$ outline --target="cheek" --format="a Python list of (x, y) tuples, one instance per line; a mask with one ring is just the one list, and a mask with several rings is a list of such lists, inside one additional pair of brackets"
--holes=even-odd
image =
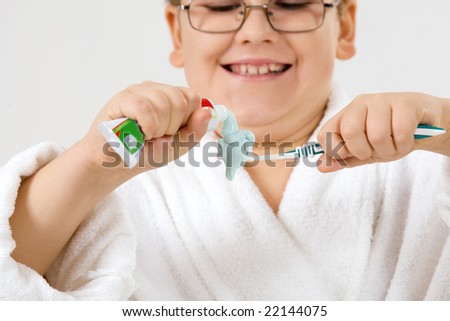
[(184, 71), (186, 80), (189, 86), (190, 87), (198, 91), (199, 83), (205, 77), (203, 76), (206, 68), (202, 62), (201, 56), (199, 52), (185, 47), (185, 52), (190, 53), (185, 56), (184, 65)]
[(216, 35), (201, 34), (197, 32), (195, 35), (189, 34), (184, 43), (183, 49), (185, 54), (184, 59), (184, 66), (185, 76), (189, 86), (201, 94), (206, 94), (201, 91), (207, 90), (208, 87), (213, 77), (218, 65), (218, 60), (222, 53), (226, 50), (227, 46), (220, 40), (220, 36)]
[[(315, 84), (325, 81), (329, 82), (332, 77), (334, 69), (336, 50), (336, 40), (331, 32), (323, 32), (319, 29), (316, 34), (311, 34), (311, 38), (309, 39), (308, 44), (303, 46), (304, 53), (300, 62), (300, 72), (302, 73), (302, 77)], [(299, 48), (300, 51), (303, 48)]]

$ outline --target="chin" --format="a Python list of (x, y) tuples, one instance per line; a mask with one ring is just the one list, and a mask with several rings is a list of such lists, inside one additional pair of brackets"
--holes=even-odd
[(239, 125), (246, 128), (255, 127), (262, 127), (269, 126), (278, 119), (282, 118), (282, 114), (280, 110), (275, 110), (267, 108), (267, 106), (263, 107), (253, 108), (247, 108), (242, 105), (236, 109), (232, 110), (236, 118)]

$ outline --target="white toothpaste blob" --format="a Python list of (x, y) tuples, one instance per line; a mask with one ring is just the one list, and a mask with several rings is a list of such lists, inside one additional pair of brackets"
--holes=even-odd
[(233, 113), (223, 105), (216, 105), (207, 99), (202, 99), (202, 107), (211, 107), (212, 118), (209, 124), (208, 130), (216, 130), (219, 124), (223, 122), (221, 134), (223, 138), (218, 141), (221, 149), (221, 155), (226, 166), (226, 176), (229, 180), (233, 180), (238, 169), (242, 167), (249, 158), (248, 155), (250, 155), (252, 151), (252, 147), (255, 141), (254, 135), (251, 131), (239, 129), (236, 119)]

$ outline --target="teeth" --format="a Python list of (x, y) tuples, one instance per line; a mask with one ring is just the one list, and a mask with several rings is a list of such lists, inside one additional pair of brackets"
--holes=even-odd
[(255, 66), (249, 66), (247, 70), (248, 74), (251, 75), (258, 75), (258, 68)]
[(258, 70), (258, 72), (261, 76), (262, 75), (268, 74), (269, 70), (268, 66), (264, 65), (262, 66), (260, 66)]
[(282, 66), (280, 65), (275, 64), (271, 63), (270, 65), (269, 63), (269, 68), (271, 72), (278, 72), (282, 70)]
[(278, 73), (282, 71), (283, 69), (283, 65), (279, 64), (271, 63), (269, 64), (265, 64), (256, 66), (256, 65), (243, 64), (235, 65), (231, 65), (230, 67), (232, 72), (242, 75), (256, 76), (257, 75), (266, 75), (272, 73)]

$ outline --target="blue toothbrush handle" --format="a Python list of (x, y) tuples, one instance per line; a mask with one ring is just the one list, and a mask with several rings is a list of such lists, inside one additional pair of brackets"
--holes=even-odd
[(439, 127), (428, 125), (423, 124), (419, 124), (414, 134), (414, 139), (417, 140), (423, 139), (440, 135), (446, 133), (445, 129)]
[[(304, 157), (308, 157), (310, 155), (316, 155), (321, 154), (324, 152), (322, 148), (319, 143), (313, 142), (309, 142), (302, 146), (300, 146), (293, 150), (291, 150), (281, 154), (276, 154), (264, 155), (258, 156), (258, 160), (262, 160), (269, 159), (273, 160), (282, 159), (292, 159)], [(442, 128), (423, 124), (419, 124), (414, 134), (414, 139), (417, 140), (423, 139), (440, 135), (445, 134), (446, 130)]]

